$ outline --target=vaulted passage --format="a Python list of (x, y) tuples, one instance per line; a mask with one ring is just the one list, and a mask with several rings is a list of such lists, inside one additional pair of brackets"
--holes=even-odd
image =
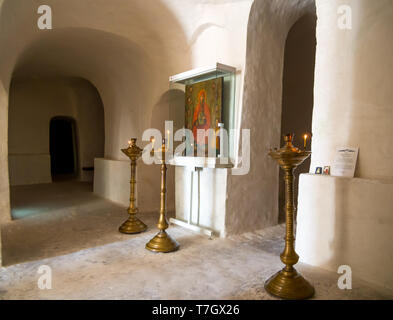
[(16, 78), (12, 80), (9, 104), (9, 166), (11, 201), (11, 211), (13, 219), (20, 219), (28, 216), (46, 212), (53, 207), (48, 192), (43, 192), (39, 197), (39, 203), (35, 202), (30, 207), (31, 199), (28, 192), (19, 192), (28, 186), (30, 191), (39, 190), (41, 185), (47, 185), (46, 189), (57, 188), (52, 184), (67, 180), (86, 182), (89, 190), (93, 192), (94, 159), (104, 155), (104, 115), (102, 102), (99, 93), (91, 83), (81, 78), (60, 77), (42, 78)]

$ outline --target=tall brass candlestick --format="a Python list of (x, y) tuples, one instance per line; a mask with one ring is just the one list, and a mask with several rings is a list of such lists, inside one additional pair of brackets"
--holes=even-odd
[(161, 190), (160, 213), (159, 220), (157, 226), (160, 232), (146, 244), (146, 249), (155, 252), (170, 252), (175, 251), (179, 248), (179, 244), (167, 234), (165, 230), (168, 228), (168, 223), (165, 216), (166, 212), (166, 172), (167, 170), (165, 162), (165, 150), (166, 152), (165, 143), (165, 139), (163, 139), (163, 143), (161, 148), (156, 152), (161, 152), (162, 156), (161, 167)]
[(294, 178), (293, 173), (294, 169), (310, 156), (311, 151), (302, 151), (292, 145), (294, 134), (287, 134), (284, 138), (286, 145), (279, 150), (270, 151), (268, 155), (277, 160), (280, 166), (285, 172), (284, 180), (285, 178), (286, 220), (286, 225), (285, 248), (280, 257), (282, 262), (286, 265), (282, 270), (275, 274), (265, 282), (265, 289), (271, 294), (286, 299), (303, 299), (310, 298), (314, 293), (314, 289), (312, 285), (299, 274), (293, 266), (298, 262), (299, 257), (295, 251), (294, 246), (295, 239), (293, 229), (294, 211), (295, 209), (293, 195), (293, 190)]
[(142, 153), (142, 149), (136, 146), (136, 138), (132, 138), (129, 145), (128, 149), (121, 149), (122, 152), (128, 156), (131, 160), (131, 169), (130, 192), (130, 204), (128, 209), (129, 217), (119, 228), (119, 231), (123, 233), (130, 234), (139, 233), (144, 231), (148, 228), (141, 220), (136, 217), (137, 212), (138, 214), (138, 209), (136, 206), (136, 197), (135, 193), (136, 175), (136, 160), (140, 157)]

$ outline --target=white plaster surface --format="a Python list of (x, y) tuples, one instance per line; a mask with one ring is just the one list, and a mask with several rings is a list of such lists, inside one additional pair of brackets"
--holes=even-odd
[(300, 185), (296, 248), (302, 262), (336, 272), (340, 265), (347, 265), (351, 267), (353, 274), (370, 282), (393, 289), (393, 276), (391, 272), (393, 265), (393, 254), (392, 250), (393, 236), (393, 197), (393, 184), (374, 180), (342, 178), (301, 174), (300, 179)]
[[(393, 2), (388, 0), (373, 1), (363, 0), (335, 0), (329, 1), (317, 0), (317, 40), (314, 95), (315, 99), (313, 114), (313, 128), (311, 172), (315, 172), (315, 166), (331, 165), (337, 148), (345, 146), (352, 147), (359, 147), (359, 156), (355, 177), (371, 179), (393, 180), (393, 145), (389, 139), (393, 134), (392, 120), (393, 116), (393, 91), (390, 86), (393, 81), (393, 40)], [(340, 30), (337, 25), (338, 17), (337, 10), (340, 5), (349, 5), (352, 12), (352, 30)]]
[(95, 174), (94, 172), (94, 193), (102, 197), (109, 199), (114, 202), (127, 206), (129, 204), (130, 192), (130, 161), (124, 160), (112, 160), (101, 158), (96, 158), (94, 161)]
[(52, 183), (51, 169), (51, 160), (49, 154), (13, 154), (9, 156), (9, 165), (10, 185), (23, 185), (45, 183)]
[(225, 229), (225, 214), (226, 192), (227, 169), (212, 169), (206, 168), (195, 170), (188, 167), (181, 167), (177, 166), (175, 170), (175, 188), (176, 218), (186, 221), (190, 220), (191, 224), (212, 230), (218, 235), (222, 237), (226, 236)]
[[(125, 156), (123, 157), (129, 160), (115, 160), (100, 158), (96, 158), (94, 164), (95, 169), (94, 176), (94, 193), (109, 200), (128, 207), (130, 200), (130, 160)], [(160, 165), (146, 165), (138, 159), (136, 172), (137, 176), (136, 189), (136, 200), (139, 210), (146, 212), (153, 211), (158, 211), (160, 207)], [(173, 211), (175, 207), (175, 189), (173, 167), (167, 165), (167, 193), (166, 210)]]
[[(316, 166), (331, 165), (337, 146), (359, 147), (359, 155), (354, 179), (302, 175), (300, 180), (298, 204), (297, 249), (303, 261), (313, 265), (336, 271), (339, 265), (346, 264), (360, 277), (393, 289), (393, 278), (391, 272), (393, 265), (393, 258), (391, 246), (393, 240), (392, 163), (393, 153), (391, 141), (393, 112), (391, 84), (393, 80), (392, 68), (393, 44), (392, 32), (393, 24), (393, 3), (389, 1), (340, 0), (326, 1), (318, 0), (317, 5), (317, 42), (314, 95), (315, 99), (313, 118), (313, 134), (311, 167), (312, 173)], [(337, 26), (337, 7), (342, 4), (349, 5), (352, 10), (352, 30), (340, 30)]]

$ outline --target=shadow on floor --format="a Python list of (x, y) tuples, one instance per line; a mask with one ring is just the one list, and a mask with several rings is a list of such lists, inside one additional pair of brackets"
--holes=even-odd
[(88, 204), (92, 200), (93, 192), (93, 184), (88, 182), (68, 181), (59, 181), (53, 183), (32, 185), (12, 186), (10, 191), (11, 209), (11, 215), (14, 220), (48, 212), (52, 212), (56, 210), (63, 210), (69, 207)]
[[(38, 260), (70, 253), (84, 249), (114, 242), (127, 240), (138, 235), (128, 235), (118, 232), (119, 225), (127, 219), (128, 215), (125, 207), (99, 197), (93, 194), (91, 184), (77, 181), (68, 181), (49, 184), (15, 187), (12, 193), (12, 214), (16, 219), (2, 227), (1, 233), (2, 241), (2, 257), (4, 266), (30, 261)], [(139, 213), (140, 218), (149, 226), (149, 230), (154, 229), (158, 218), (158, 213)]]

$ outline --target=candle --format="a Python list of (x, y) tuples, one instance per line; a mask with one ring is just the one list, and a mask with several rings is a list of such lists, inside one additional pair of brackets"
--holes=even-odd
[(308, 134), (304, 134), (303, 139), (304, 137), (304, 148), (306, 148), (307, 144)]
[(167, 139), (168, 143), (167, 144), (167, 149), (169, 149), (170, 143), (170, 130), (167, 130), (168, 141)]

